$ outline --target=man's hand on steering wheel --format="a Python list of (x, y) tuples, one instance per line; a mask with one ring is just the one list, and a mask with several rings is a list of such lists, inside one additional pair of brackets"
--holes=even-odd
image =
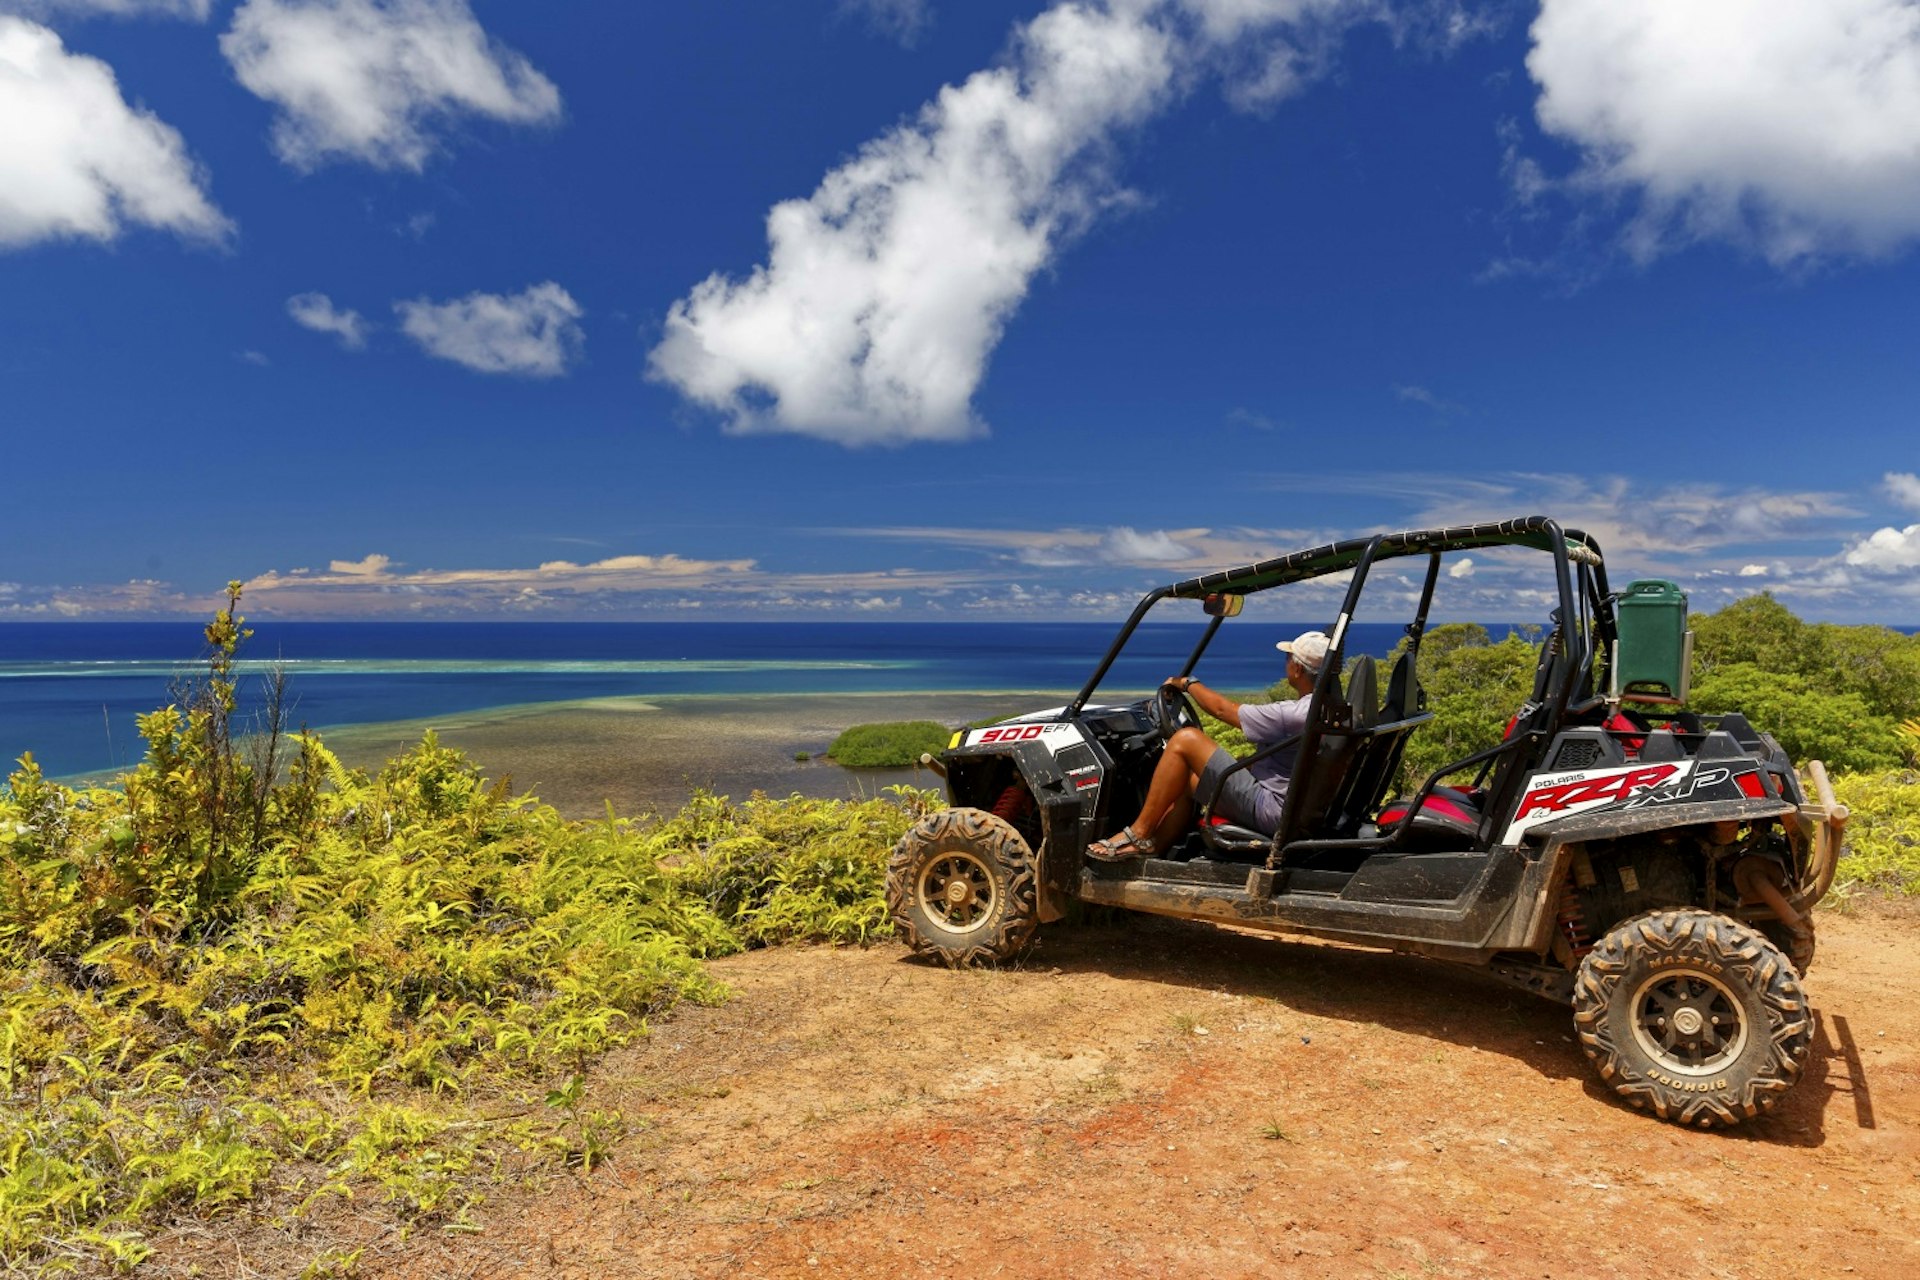
[(1177, 676), (1167, 679), (1158, 689), (1154, 704), (1155, 726), (1163, 739), (1170, 739), (1178, 729), (1187, 725), (1201, 725), (1201, 712), (1187, 689), (1193, 682), (1191, 677)]

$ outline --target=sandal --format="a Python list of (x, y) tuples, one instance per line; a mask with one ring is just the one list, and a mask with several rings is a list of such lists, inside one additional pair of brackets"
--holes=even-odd
[(1130, 826), (1124, 826), (1119, 834), (1094, 842), (1087, 847), (1087, 856), (1098, 861), (1114, 863), (1151, 856), (1158, 851), (1151, 838), (1139, 836)]

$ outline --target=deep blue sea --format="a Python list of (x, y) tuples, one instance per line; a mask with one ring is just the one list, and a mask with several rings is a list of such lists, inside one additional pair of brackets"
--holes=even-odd
[[(984, 690), (1077, 691), (1119, 631), (1112, 623), (308, 623), (266, 621), (243, 649), (243, 703), (258, 704), (261, 674), (277, 660), (289, 672), (294, 722), (315, 728), (445, 715), (498, 706), (628, 695)], [(167, 703), (174, 683), (196, 673), (203, 642), (199, 624), (181, 623), (0, 624), (0, 774), (29, 749), (50, 776), (64, 776), (131, 765), (141, 754), (133, 717)], [(1284, 674), (1273, 643), (1306, 627), (1250, 618), (1223, 626), (1199, 670), (1213, 685), (1233, 691), (1266, 688)], [(1141, 627), (1101, 688), (1115, 693), (1144, 691), (1181, 667), (1204, 626), (1198, 622)], [(1355, 625), (1348, 652), (1385, 654), (1402, 634), (1399, 625)]]

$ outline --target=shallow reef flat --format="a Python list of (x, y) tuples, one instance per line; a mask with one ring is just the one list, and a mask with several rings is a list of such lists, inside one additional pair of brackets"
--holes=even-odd
[(1058, 705), (1072, 693), (1056, 691), (740, 695), (685, 695), (530, 704), (424, 719), (324, 729), (324, 740), (351, 766), (374, 768), (433, 729), (443, 743), (469, 753), (490, 776), (510, 775), (515, 791), (532, 792), (570, 818), (604, 817), (609, 800), (619, 815), (677, 808), (697, 786), (742, 799), (754, 791), (827, 797), (866, 796), (895, 783), (937, 787), (938, 777), (924, 769), (843, 769), (826, 760), (823, 753), (839, 733), (854, 724), (901, 720), (932, 720), (952, 725)]

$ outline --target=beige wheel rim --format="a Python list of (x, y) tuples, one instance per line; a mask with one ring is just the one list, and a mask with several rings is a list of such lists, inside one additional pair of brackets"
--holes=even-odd
[(985, 860), (969, 852), (942, 853), (926, 865), (919, 876), (918, 897), (931, 924), (946, 932), (957, 934), (969, 932), (991, 916), (998, 903), (997, 882)]
[(1635, 992), (1630, 1005), (1634, 1038), (1644, 1052), (1663, 1069), (1678, 1076), (1701, 1077), (1715, 1075), (1739, 1058), (1748, 1040), (1748, 1019), (1739, 996), (1716, 976), (1697, 970), (1662, 970), (1645, 979)]

